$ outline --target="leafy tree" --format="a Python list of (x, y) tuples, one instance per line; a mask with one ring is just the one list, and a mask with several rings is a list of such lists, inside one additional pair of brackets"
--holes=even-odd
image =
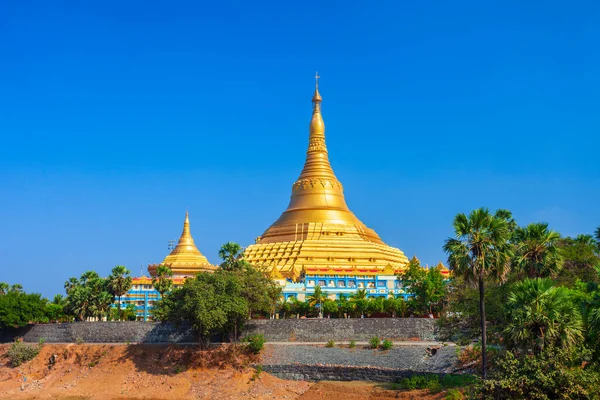
[(10, 291), (15, 292), (22, 292), (23, 290), (23, 286), (20, 284), (14, 284), (10, 287)]
[(121, 310), (121, 297), (131, 289), (132, 285), (132, 279), (130, 275), (130, 271), (126, 267), (122, 265), (117, 265), (112, 269), (111, 274), (108, 278), (108, 288), (110, 292), (113, 296), (118, 297), (117, 307), (119, 314)]
[(327, 315), (328, 319), (332, 314), (337, 314), (338, 312), (338, 307), (337, 302), (333, 301), (329, 299), (326, 299), (322, 306), (323, 310), (323, 313)]
[(52, 303), (56, 305), (60, 305), (61, 307), (65, 305), (65, 299), (63, 295), (61, 294), (56, 294), (53, 299)]
[(485, 299), (485, 279), (491, 277), (500, 281), (504, 279), (509, 269), (510, 261), (513, 254), (509, 244), (510, 232), (506, 219), (492, 215), (487, 208), (481, 208), (472, 211), (468, 216), (461, 213), (456, 216), (453, 223), (456, 237), (447, 239), (443, 249), (448, 255), (448, 262), (454, 274), (464, 277), (466, 283), (475, 283), (479, 290), (479, 302), (482, 345), (482, 376), (485, 380), (487, 376), (487, 349)]
[(515, 229), (512, 240), (515, 245), (515, 257), (513, 261), (513, 269), (524, 274), (529, 278), (544, 277), (555, 277), (562, 268), (563, 261), (557, 243), (561, 236), (556, 232), (548, 229), (548, 223), (533, 223), (523, 227), (519, 227)]
[(405, 317), (408, 310), (408, 304), (401, 295), (395, 298), (390, 298), (386, 299), (385, 307), (385, 311), (391, 314), (391, 316), (395, 318), (399, 315), (403, 318)]
[(163, 295), (168, 292), (172, 289), (173, 285), (172, 277), (173, 273), (169, 267), (164, 265), (160, 265), (157, 269), (156, 276), (153, 277), (152, 280), (153, 287), (160, 293), (161, 298), (165, 296)]
[(59, 298), (55, 297), (55, 302), (61, 301), (67, 314), (74, 316), (77, 320), (82, 321), (93, 317), (101, 319), (109, 313), (114, 298), (109, 287), (110, 281), (100, 277), (95, 271), (87, 271), (82, 274), (80, 278), (71, 278), (65, 282), (64, 286), (67, 293), (66, 299)]
[(597, 227), (594, 233), (594, 236), (597, 243), (596, 242), (599, 252), (600, 250), (600, 226), (598, 227)]
[(378, 298), (370, 298), (368, 302), (367, 311), (370, 317), (374, 314), (383, 313), (385, 309), (385, 299), (380, 297), (376, 297)]
[(544, 278), (526, 279), (513, 285), (507, 301), (507, 319), (508, 323), (505, 329), (507, 343), (526, 351), (532, 349), (536, 355), (550, 347), (573, 347), (583, 340), (583, 323), (581, 315), (577, 307), (573, 302), (568, 291), (562, 287), (556, 287), (550, 279)]
[(355, 293), (350, 296), (350, 302), (352, 303), (353, 309), (357, 314), (363, 318), (368, 309), (368, 305), (367, 294), (366, 289), (358, 289)]
[(32, 293), (28, 294), (21, 291), (10, 290), (4, 295), (0, 296), (0, 329), (25, 326), (30, 323), (43, 322), (47, 322), (46, 309), (47, 300), (43, 298), (37, 293)]
[(428, 269), (424, 269), (417, 258), (413, 257), (410, 261), (406, 269), (397, 276), (397, 279), (402, 282), (404, 288), (414, 296), (411, 302), (414, 306), (414, 310), (421, 315), (440, 311), (442, 303), (446, 296), (447, 292), (445, 279), (441, 272), (441, 266)]
[(595, 270), (600, 267), (600, 255), (591, 236), (587, 235), (580, 235), (574, 239), (569, 237), (559, 240), (557, 244), (563, 261), (563, 267), (556, 279), (557, 283), (573, 288), (577, 281), (600, 283), (600, 275), (596, 274)]
[(0, 282), (0, 295), (4, 295), (8, 292), (9, 288), (9, 284), (5, 282)]

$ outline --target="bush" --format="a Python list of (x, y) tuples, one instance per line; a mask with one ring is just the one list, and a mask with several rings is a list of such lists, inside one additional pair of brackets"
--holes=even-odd
[(13, 367), (16, 367), (36, 357), (41, 349), (42, 345), (41, 344), (35, 345), (29, 344), (25, 344), (21, 339), (16, 339), (14, 343), (10, 347), (8, 351), (8, 356), (10, 360)]
[(349, 343), (349, 348), (355, 348), (356, 346), (356, 342), (355, 340), (351, 340)]
[(335, 342), (333, 340), (329, 340), (326, 344), (325, 347), (329, 348), (333, 348), (335, 346)]
[(445, 399), (446, 400), (461, 400), (465, 399), (465, 397), (459, 390), (455, 389), (449, 389), (447, 393)]
[(379, 347), (380, 341), (379, 337), (376, 336), (372, 338), (369, 341), (370, 348), (375, 349), (376, 349)]
[(259, 334), (255, 334), (247, 336), (242, 340), (242, 341), (247, 343), (246, 348), (250, 350), (252, 353), (256, 355), (260, 353), (264, 346), (265, 341), (264, 336), (265, 335)]
[(399, 383), (401, 388), (409, 390), (420, 389), (428, 389), (434, 393), (440, 392), (441, 390), (456, 387), (462, 387), (470, 385), (476, 382), (476, 378), (471, 375), (462, 375), (454, 374), (456, 375), (447, 374), (440, 377), (440, 376), (433, 374), (425, 374), (423, 375), (414, 375), (409, 378), (402, 379)]
[(385, 339), (381, 344), (381, 346), (380, 346), (382, 350), (388, 350), (392, 348), (393, 346), (393, 342), (387, 339)]

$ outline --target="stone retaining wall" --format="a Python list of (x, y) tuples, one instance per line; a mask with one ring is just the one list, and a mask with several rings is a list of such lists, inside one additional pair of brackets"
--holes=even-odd
[(413, 318), (358, 318), (354, 319), (294, 319), (272, 320), (254, 320), (249, 323), (246, 329), (247, 333), (262, 333), (267, 341), (278, 342), (296, 341), (303, 342), (325, 342), (332, 339), (337, 342), (350, 340), (367, 341), (374, 336), (391, 339), (402, 340), (421, 340), (426, 341), (435, 340), (435, 324), (433, 319)]
[[(364, 341), (376, 336), (383, 338), (402, 340), (434, 340), (434, 321), (430, 319), (401, 318), (363, 319), (296, 319), (274, 320), (253, 320), (248, 322), (243, 334), (262, 333), (268, 342), (285, 342), (289, 341), (318, 342), (333, 340), (337, 342), (351, 340)], [(22, 336), (26, 342), (36, 342), (41, 338), (50, 343), (125, 343), (129, 342), (150, 343), (182, 343), (195, 341), (195, 335), (189, 326), (176, 327), (172, 324), (148, 322), (125, 321), (121, 322), (82, 322), (58, 324), (41, 324), (15, 330), (0, 332), (0, 341), (9, 342), (16, 336)], [(214, 337), (213, 341), (218, 341), (220, 337)]]
[[(316, 381), (362, 381), (385, 382), (395, 382), (401, 379), (415, 375), (415, 373), (407, 370), (390, 369), (375, 367), (330, 366), (306, 365), (266, 365), (262, 367), (263, 371), (270, 373), (282, 379), (293, 380)], [(445, 374), (435, 374), (440, 376)]]

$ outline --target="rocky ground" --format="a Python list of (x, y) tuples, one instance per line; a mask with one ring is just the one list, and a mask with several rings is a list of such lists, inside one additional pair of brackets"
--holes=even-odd
[(375, 350), (361, 346), (351, 349), (346, 345), (329, 348), (322, 345), (278, 345), (268, 344), (261, 361), (263, 365), (288, 365), (292, 364), (323, 365), (366, 366), (401, 369), (422, 372), (449, 373), (454, 371), (457, 360), (457, 346), (420, 346), (416, 345), (404, 346), (395, 346), (388, 351)]
[[(13, 369), (5, 355), (9, 345), (0, 345), (0, 400), (43, 399), (60, 399), (64, 400), (85, 399), (147, 399), (151, 400), (222, 399), (252, 398), (257, 399), (296, 399), (311, 400), (316, 399), (341, 400), (401, 398), (406, 399), (443, 399), (445, 394), (430, 395), (425, 391), (400, 392), (382, 384), (359, 382), (322, 382), (286, 381), (263, 372), (259, 374), (249, 365), (267, 362), (287, 362), (291, 360), (350, 362), (347, 352), (357, 355), (357, 360), (374, 360), (378, 362), (399, 365), (392, 355), (400, 355), (393, 351), (378, 353), (368, 350), (331, 349), (314, 346), (286, 346), (287, 351), (277, 346), (267, 346), (264, 360), (256, 359), (228, 346), (201, 352), (194, 346), (128, 345), (106, 345), (66, 344), (62, 345), (44, 345), (37, 358)], [(420, 348), (406, 365), (428, 364), (419, 360), (424, 350)], [(52, 367), (48, 361), (53, 354), (57, 360)]]

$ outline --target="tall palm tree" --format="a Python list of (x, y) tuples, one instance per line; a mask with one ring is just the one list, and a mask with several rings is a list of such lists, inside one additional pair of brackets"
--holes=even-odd
[(111, 294), (119, 299), (117, 307), (118, 307), (118, 313), (120, 319), (121, 311), (121, 296), (131, 289), (132, 285), (132, 279), (130, 275), (130, 271), (126, 267), (122, 265), (117, 265), (112, 269), (111, 274), (108, 278), (108, 288)]
[(362, 288), (364, 289), (359, 289), (349, 297), (352, 300), (362, 300), (367, 299), (367, 294), (366, 289)]
[(443, 248), (448, 255), (448, 262), (454, 274), (464, 277), (466, 282), (477, 285), (479, 290), (479, 297), (480, 319), (482, 339), (482, 378), (487, 379), (487, 352), (485, 300), (485, 290), (484, 283), (487, 278), (503, 281), (510, 267), (510, 261), (513, 254), (509, 241), (510, 231), (507, 220), (501, 216), (492, 215), (486, 207), (471, 211), (468, 216), (462, 213), (458, 214), (453, 221), (453, 225), (456, 237), (447, 239)]
[(160, 265), (157, 269), (156, 274), (152, 279), (152, 283), (155, 289), (159, 292), (162, 300), (165, 293), (169, 292), (173, 288), (173, 283), (172, 279), (173, 273), (169, 267), (164, 265)]
[(583, 321), (579, 310), (572, 300), (567, 290), (563, 287), (554, 286), (553, 281), (547, 278), (537, 278), (535, 279), (526, 279), (515, 284), (508, 296), (506, 307), (508, 324), (504, 330), (508, 344), (527, 350), (532, 349), (534, 354), (538, 354), (548, 347), (558, 346), (567, 348), (576, 344), (583, 340)]
[(54, 304), (63, 306), (65, 304), (65, 300), (63, 295), (61, 294), (56, 294), (53, 299), (52, 303)]
[(319, 314), (322, 318), (322, 303), (328, 299), (328, 295), (327, 292), (323, 292), (320, 285), (319, 287), (318, 285), (314, 287), (314, 291), (313, 294), (307, 297), (307, 300), (310, 307), (315, 307), (318, 303), (319, 305)]
[(548, 229), (548, 223), (533, 223), (523, 227), (519, 227), (515, 229), (512, 240), (515, 245), (515, 257), (513, 260), (513, 269), (522, 272), (530, 278), (555, 276), (562, 268), (563, 260), (560, 254), (557, 242), (561, 237), (559, 233)]
[(219, 250), (219, 257), (224, 261), (221, 263), (221, 267), (226, 270), (234, 270), (239, 269), (244, 265), (239, 261), (243, 261), (242, 247), (238, 243), (232, 242), (226, 242)]
[(67, 296), (76, 286), (80, 285), (80, 283), (78, 279), (74, 277), (71, 277), (70, 279), (65, 282), (64, 286), (65, 292), (66, 290)]
[(7, 293), (10, 287), (8, 283), (4, 282), (0, 282), (0, 295), (3, 295)]
[(594, 234), (597, 244), (598, 249), (600, 250), (600, 226), (598, 227), (597, 227), (594, 233)]
[(22, 292), (23, 290), (23, 286), (20, 284), (14, 284), (10, 287), (10, 291), (15, 292)]

